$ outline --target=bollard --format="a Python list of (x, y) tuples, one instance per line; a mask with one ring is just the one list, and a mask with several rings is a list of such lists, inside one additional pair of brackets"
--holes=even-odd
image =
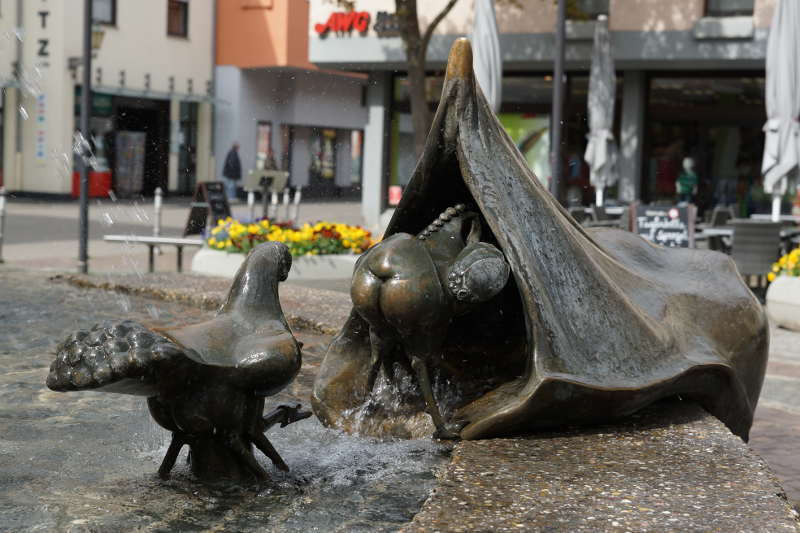
[(278, 193), (273, 191), (271, 194), (269, 210), (267, 214), (267, 218), (271, 221), (277, 221), (278, 211)]
[(301, 188), (297, 187), (294, 192), (294, 195), (292, 205), (292, 213), (290, 219), (294, 226), (298, 223), (299, 215), (299, 208), (301, 200)]
[[(154, 218), (153, 237), (160, 237), (162, 213), (163, 193), (162, 188), (158, 187), (155, 189), (154, 200)], [(156, 246), (155, 251), (159, 256), (163, 253), (160, 247)]]
[(252, 190), (248, 190), (247, 197), (247, 203), (249, 211), (249, 218), (251, 222), (255, 222), (255, 192)]
[(285, 213), (284, 217), (284, 221), (289, 221), (290, 215), (289, 211), (290, 209), (290, 200), (291, 192), (289, 186), (283, 190), (283, 201), (284, 213)]
[(2, 247), (3, 243), (5, 222), (6, 214), (6, 192), (5, 187), (0, 187), (0, 263), (4, 263), (2, 255)]

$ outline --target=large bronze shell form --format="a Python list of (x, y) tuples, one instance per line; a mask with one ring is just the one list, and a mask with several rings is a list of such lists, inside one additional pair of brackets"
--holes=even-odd
[[(585, 229), (576, 223), (535, 177), (475, 86), (470, 42), (460, 38), (451, 49), (443, 91), (425, 149), (385, 235), (420, 232), (446, 208), (462, 202), (479, 211), (493, 243), (504, 253), (513, 277), (492, 307), (452, 320), (441, 355), (431, 364), (447, 388), (458, 392), (446, 416), (464, 426), (459, 436), (466, 439), (506, 436), (564, 424), (599, 422), (625, 416), (661, 398), (676, 396), (697, 401), (743, 439), (747, 439), (764, 376), (768, 347), (768, 327), (763, 309), (742, 281), (731, 258), (716, 252), (692, 249), (670, 249), (656, 246), (631, 233), (614, 229)], [(392, 413), (375, 403), (370, 409), (363, 409), (381, 391), (367, 390), (370, 361), (370, 341), (366, 322), (354, 311), (328, 350), (315, 383), (312, 404), (316, 415), (327, 425), (372, 434), (417, 436), (425, 408), (416, 396), (397, 393)]]

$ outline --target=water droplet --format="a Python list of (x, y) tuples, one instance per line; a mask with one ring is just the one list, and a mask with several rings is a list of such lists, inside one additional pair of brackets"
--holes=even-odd
[(103, 214), (103, 221), (105, 225), (111, 227), (114, 223), (114, 222), (113, 218), (110, 213), (106, 212), (104, 213)]
[(23, 107), (25, 106), (20, 105), (19, 108), (19, 112), (21, 117), (25, 120), (27, 120), (29, 117), (27, 110)]

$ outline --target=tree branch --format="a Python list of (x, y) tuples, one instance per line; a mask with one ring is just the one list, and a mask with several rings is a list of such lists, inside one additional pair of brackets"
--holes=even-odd
[(423, 36), (421, 46), (423, 57), (427, 50), (428, 45), (434, 31), (438, 25), (447, 15), (457, 2), (459, 0), (450, 0), (440, 13), (435, 17), (427, 28)]

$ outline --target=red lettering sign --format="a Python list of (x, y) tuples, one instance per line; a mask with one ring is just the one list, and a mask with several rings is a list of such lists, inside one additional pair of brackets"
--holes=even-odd
[(315, 24), (314, 30), (321, 36), (325, 35), (329, 30), (338, 33), (348, 33), (354, 29), (360, 33), (366, 33), (369, 27), (370, 15), (368, 12), (362, 12), (352, 11), (350, 12), (335, 12), (331, 14), (325, 24)]

